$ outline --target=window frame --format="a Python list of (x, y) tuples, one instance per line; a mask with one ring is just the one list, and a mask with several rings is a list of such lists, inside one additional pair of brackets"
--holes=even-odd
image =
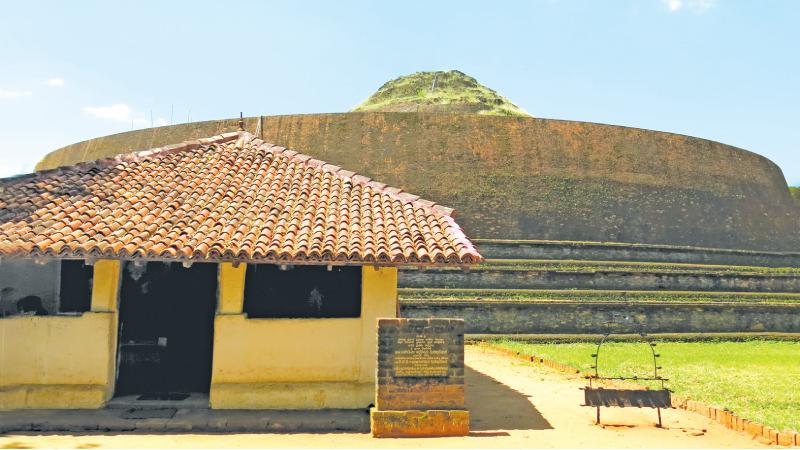
[[(32, 315), (39, 317), (60, 317), (80, 316), (91, 311), (92, 292), (94, 288), (94, 267), (85, 260), (77, 258), (50, 258), (21, 257), (17, 258), (5, 258), (0, 263), (0, 271), (4, 271), (2, 265), (10, 263), (18, 266), (0, 278), (5, 279), (8, 275), (12, 281), (16, 278), (26, 281), (11, 282), (1, 288), (11, 288), (8, 301), (3, 300), (3, 304), (0, 308), (0, 318), (7, 318)], [(73, 302), (73, 306), (77, 304), (80, 308), (68, 311), (63, 311), (64, 264), (74, 264), (74, 268), (78, 269), (78, 265), (83, 265), (78, 272), (88, 275), (88, 279), (79, 281), (80, 285), (73, 291), (81, 291), (85, 288), (86, 298), (81, 298), (79, 302)], [(35, 297), (41, 300), (40, 306), (44, 313), (20, 312), (19, 302), (29, 297)], [(29, 266), (53, 266), (52, 271), (45, 276)], [(37, 284), (45, 289), (35, 289), (30, 286)], [(27, 273), (32, 279), (20, 275)]]
[[(242, 313), (249, 320), (360, 320), (363, 316), (364, 310), (363, 267), (359, 265), (335, 265), (331, 266), (321, 265), (285, 265), (265, 263), (248, 263), (245, 272), (244, 283), (242, 295)], [(250, 298), (250, 307), (257, 300), (248, 295), (248, 284), (253, 282), (252, 272), (263, 266), (272, 266), (275, 273), (269, 276), (276, 276), (296, 270), (305, 270), (314, 269), (327, 272), (344, 269), (353, 272), (355, 289), (351, 292), (356, 295), (353, 303), (349, 305), (352, 309), (348, 315), (267, 315), (252, 308), (248, 309), (248, 298)], [(267, 298), (278, 293), (262, 294), (262, 298)], [(284, 297), (279, 297), (281, 302), (290, 302)], [(268, 280), (261, 280), (260, 283), (268, 283)]]

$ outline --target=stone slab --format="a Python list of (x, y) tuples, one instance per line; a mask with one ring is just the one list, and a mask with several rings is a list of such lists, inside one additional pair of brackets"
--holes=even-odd
[(393, 318), (378, 320), (378, 372), (375, 407), (381, 411), (414, 410), (455, 410), (464, 409), (464, 321), (459, 319), (418, 319)]

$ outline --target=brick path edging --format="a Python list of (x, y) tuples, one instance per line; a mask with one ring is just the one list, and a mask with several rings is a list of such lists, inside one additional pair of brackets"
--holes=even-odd
[[(743, 433), (767, 443), (790, 447), (800, 447), (800, 432), (787, 430), (782, 432), (754, 421), (740, 417), (732, 412), (681, 396), (672, 395), (672, 406), (699, 414), (719, 423), (731, 430)], [(564, 373), (589, 375), (585, 372), (582, 372), (574, 367), (535, 355), (524, 354), (498, 345), (481, 341), (478, 345), (525, 361), (543, 365)]]

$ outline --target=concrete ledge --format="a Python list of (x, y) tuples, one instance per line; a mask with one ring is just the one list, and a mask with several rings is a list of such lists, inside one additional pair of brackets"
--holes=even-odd
[(212, 383), (210, 391), (210, 404), (212, 409), (278, 409), (293, 410), (316, 409), (361, 409), (365, 411), (374, 400), (375, 390), (375, 383), (341, 382), (310, 382), (306, 383)]
[(469, 412), (464, 410), (420, 410), (398, 411), (380, 411), (373, 409), (370, 413), (370, 424), (373, 437), (382, 438), (466, 436), (469, 432)]
[(365, 433), (369, 431), (369, 418), (365, 410), (266, 411), (242, 410), (178, 409), (171, 418), (125, 418), (124, 414), (128, 410), (112, 409), (74, 411), (58, 410), (23, 410), (0, 412), (0, 433), (32, 431), (49, 432), (74, 432), (97, 431), (128, 432), (268, 432), (354, 432)]

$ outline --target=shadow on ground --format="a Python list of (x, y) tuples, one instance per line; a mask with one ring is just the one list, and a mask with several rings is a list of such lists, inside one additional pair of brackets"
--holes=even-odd
[(551, 425), (532, 404), (527, 396), (511, 388), (491, 377), (466, 366), (465, 370), (466, 406), (470, 413), (470, 428), (474, 431), (503, 430), (536, 430), (553, 429)]

